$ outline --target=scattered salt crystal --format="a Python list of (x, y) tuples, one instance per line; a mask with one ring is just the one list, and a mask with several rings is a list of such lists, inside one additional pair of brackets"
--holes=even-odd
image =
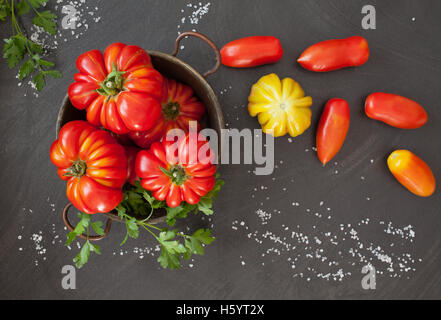
[[(177, 25), (177, 33), (179, 34), (183, 33), (180, 31), (185, 28), (185, 24), (193, 26), (198, 25), (200, 21), (209, 11), (211, 4), (210, 2), (203, 4), (200, 2), (196, 4), (188, 3), (185, 8), (180, 10), (180, 12), (183, 15), (179, 18), (180, 24)], [(187, 13), (187, 8), (190, 8), (191, 12)], [(198, 31), (194, 28), (190, 29), (194, 32)], [(181, 46), (181, 51), (186, 47)]]
[[(311, 266), (299, 272), (294, 272), (292, 277), (307, 278), (314, 276), (319, 279), (342, 282), (345, 278), (352, 276), (354, 268), (358, 269), (369, 263), (374, 265), (378, 274), (388, 274), (391, 278), (404, 277), (405, 273), (415, 272), (417, 263), (423, 260), (415, 258), (409, 253), (399, 253), (397, 248), (392, 251), (387, 251), (382, 246), (372, 243), (370, 236), (364, 239), (364, 235), (372, 234), (372, 232), (379, 232), (379, 229), (355, 229), (362, 227), (367, 228), (370, 224), (370, 219), (366, 218), (355, 223), (339, 224), (340, 232), (335, 234), (324, 230), (329, 224), (314, 225), (311, 227), (298, 225), (291, 228), (283, 224), (277, 233), (266, 229), (259, 228), (251, 232), (247, 231), (247, 237), (259, 244), (261, 250), (262, 266), (276, 261), (271, 257), (275, 255), (284, 257), (291, 270), (297, 270), (297, 264), (303, 265), (302, 259), (316, 260), (320, 267), (320, 271)], [(411, 242), (416, 235), (411, 225), (400, 228), (396, 228), (390, 221), (387, 225), (384, 221), (378, 221), (376, 226), (386, 225), (385, 233), (395, 236), (403, 240)], [(335, 246), (346, 248), (344, 252), (340, 250), (336, 252), (331, 248)], [(408, 247), (408, 243), (402, 243), (400, 247), (403, 251)], [(265, 216), (263, 210), (259, 209), (259, 217)], [(262, 218), (261, 225), (265, 226), (268, 222)], [(387, 247), (395, 248), (396, 241)], [(236, 221), (232, 224), (237, 228), (239, 223)], [(321, 234), (326, 239), (320, 239)], [(321, 216), (317, 211), (316, 215)], [(241, 224), (241, 228), (246, 226)], [(309, 238), (313, 239), (312, 243)]]

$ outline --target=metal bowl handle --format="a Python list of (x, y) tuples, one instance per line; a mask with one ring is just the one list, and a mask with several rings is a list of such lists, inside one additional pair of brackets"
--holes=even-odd
[(180, 34), (177, 38), (175, 43), (175, 47), (173, 53), (170, 55), (175, 56), (178, 54), (180, 42), (184, 37), (191, 36), (197, 37), (205, 42), (212, 48), (215, 53), (216, 57), (216, 63), (214, 67), (203, 74), (204, 79), (205, 78), (210, 75), (214, 73), (219, 69), (221, 62), (221, 55), (219, 50), (212, 40), (211, 40), (206, 36), (200, 33), (191, 31), (187, 31), (189, 32), (184, 32)]
[[(97, 241), (102, 239), (106, 237), (109, 233), (111, 228), (112, 220), (109, 218), (106, 223), (105, 229), (103, 235), (88, 236), (84, 234), (78, 235), (81, 239), (93, 241)], [(72, 203), (68, 203), (63, 209), (62, 218), (65, 225), (69, 230), (69, 231), (73, 231), (74, 229), (68, 218), (68, 213), (71, 206), (72, 208)]]

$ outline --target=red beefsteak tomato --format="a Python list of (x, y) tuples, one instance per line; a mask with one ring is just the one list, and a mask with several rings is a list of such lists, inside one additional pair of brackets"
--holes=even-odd
[(172, 79), (164, 79), (164, 85), (162, 103), (162, 112), (154, 126), (150, 130), (144, 131), (135, 131), (128, 134), (131, 140), (137, 144), (140, 148), (148, 148), (153, 142), (158, 141), (171, 129), (179, 128), (187, 132), (189, 131), (189, 125), (190, 121), (196, 121), (198, 124), (198, 129), (200, 129), (199, 121), (201, 120), (205, 112), (205, 107), (194, 94), (193, 88), (178, 82)]
[(125, 152), (126, 150), (127, 162), (128, 166), (127, 167), (127, 175), (126, 182), (132, 184), (130, 185), (134, 185), (134, 182), (139, 179), (137, 175), (136, 174), (135, 167), (136, 159), (138, 152), (142, 149), (140, 149), (136, 147), (128, 146), (124, 146)]
[(114, 43), (107, 47), (103, 54), (98, 50), (92, 50), (84, 53), (77, 58), (76, 65), (79, 71), (74, 77), (75, 82), (68, 87), (68, 95), (74, 107), (87, 110), (87, 120), (97, 126), (101, 126), (118, 134), (123, 134), (133, 131), (144, 131), (150, 129), (155, 123), (161, 113), (162, 77), (160, 73), (153, 68), (150, 57), (145, 50), (137, 46), (120, 43)]
[(202, 136), (188, 134), (179, 138), (177, 142), (164, 140), (161, 142), (154, 142), (149, 150), (143, 150), (138, 153), (135, 166), (136, 173), (141, 179), (141, 183), (142, 187), (150, 191), (156, 199), (161, 201), (166, 200), (167, 205), (172, 208), (179, 206), (183, 200), (190, 204), (195, 204), (214, 187), (216, 167), (213, 165), (214, 155), (209, 147), (209, 143), (204, 139), (204, 141), (195, 141), (191, 136)]
[(61, 179), (67, 181), (67, 197), (77, 209), (88, 214), (111, 212), (121, 201), (123, 194), (121, 189), (127, 179), (127, 159), (124, 149), (107, 131), (99, 129), (87, 122), (78, 120), (67, 123), (60, 131), (58, 140), (54, 141), (50, 150), (50, 158), (53, 164), (58, 167), (58, 174)]

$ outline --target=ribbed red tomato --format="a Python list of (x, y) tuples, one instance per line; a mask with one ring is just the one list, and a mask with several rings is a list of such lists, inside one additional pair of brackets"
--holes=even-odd
[(162, 75), (153, 68), (150, 57), (145, 50), (137, 46), (120, 43), (114, 43), (106, 48), (103, 55), (99, 50), (92, 50), (84, 53), (77, 58), (76, 66), (80, 72), (74, 75), (75, 82), (69, 86), (68, 93), (70, 100), (77, 109), (87, 109), (87, 120), (96, 126), (100, 126), (119, 134), (123, 134), (133, 131), (142, 131), (150, 129), (155, 123), (161, 112), (160, 102), (162, 95)]
[(139, 178), (136, 174), (135, 168), (136, 158), (139, 151), (142, 151), (139, 148), (130, 146), (124, 146), (125, 152), (126, 150), (127, 162), (128, 166), (127, 167), (127, 177), (126, 182), (127, 182), (133, 185), (136, 180), (139, 180)]
[(87, 122), (78, 120), (67, 123), (60, 131), (58, 140), (54, 141), (50, 150), (50, 158), (53, 164), (58, 167), (57, 171), (60, 178), (67, 181), (67, 197), (77, 209), (88, 214), (111, 212), (121, 201), (123, 194), (121, 189), (127, 178), (127, 159), (124, 149), (107, 131), (99, 129)]
[(130, 139), (142, 148), (148, 148), (152, 143), (161, 139), (169, 130), (177, 128), (181, 129), (187, 133), (189, 130), (189, 125), (190, 121), (195, 121), (198, 125), (198, 131), (200, 128), (199, 121), (201, 120), (205, 112), (205, 107), (194, 94), (193, 88), (178, 82), (172, 79), (164, 79), (164, 85), (162, 103), (162, 112), (154, 126), (150, 130), (133, 132), (129, 133)]
[(185, 136), (180, 138), (177, 142), (164, 140), (161, 142), (154, 142), (149, 150), (143, 150), (139, 152), (136, 161), (136, 173), (141, 179), (141, 184), (143, 188), (152, 191), (153, 195), (156, 199), (161, 201), (166, 200), (167, 205), (172, 208), (179, 206), (183, 200), (190, 204), (195, 204), (214, 187), (216, 167), (212, 164), (214, 160), (214, 153), (210, 150), (208, 141), (192, 141), (197, 139), (191, 139), (189, 133)]

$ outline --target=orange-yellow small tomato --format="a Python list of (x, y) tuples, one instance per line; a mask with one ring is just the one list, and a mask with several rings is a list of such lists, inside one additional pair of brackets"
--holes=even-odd
[(390, 170), (397, 180), (412, 193), (422, 197), (428, 197), (432, 195), (436, 188), (436, 183), (435, 178), (429, 166), (420, 158), (408, 150), (395, 150), (388, 158), (387, 163)]

